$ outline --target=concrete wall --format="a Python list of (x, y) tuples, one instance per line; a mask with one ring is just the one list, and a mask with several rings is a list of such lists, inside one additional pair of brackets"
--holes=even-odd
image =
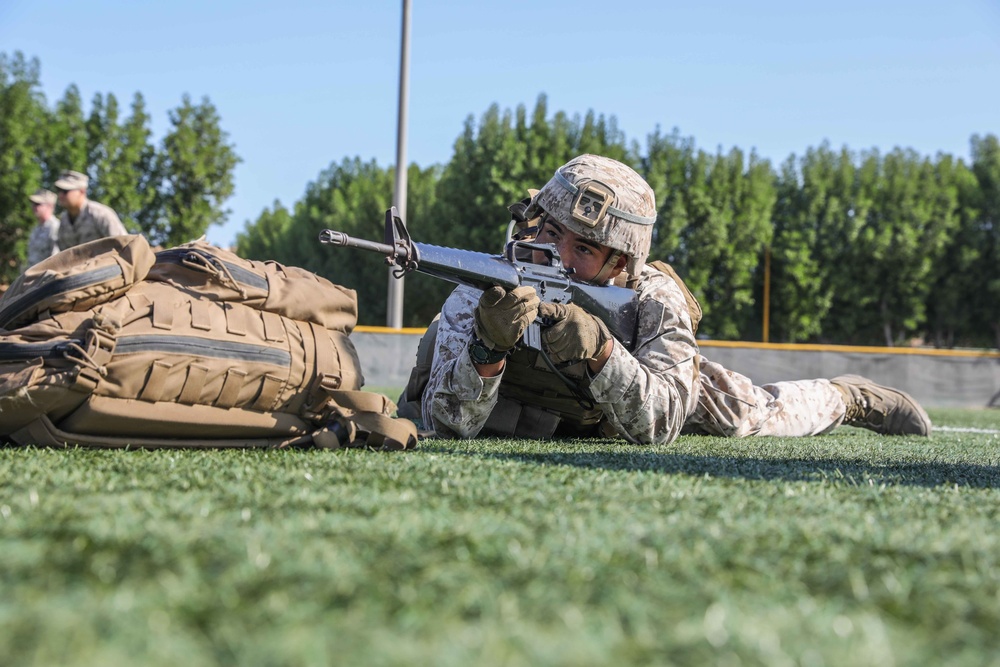
[[(701, 351), (704, 356), (753, 379), (757, 385), (783, 380), (828, 377), (850, 373), (866, 376), (878, 382), (905, 390), (927, 407), (971, 407), (1000, 406), (1000, 352), (989, 352), (928, 350), (907, 348), (871, 348), (842, 346), (776, 345), (703, 341)], [(387, 329), (363, 327), (351, 336), (361, 358), (367, 386), (383, 388), (403, 388), (416, 358), (416, 349), (422, 329), (403, 329), (399, 334)]]
[(991, 404), (1000, 406), (1000, 353), (943, 353), (937, 350), (928, 350), (923, 354), (895, 351), (891, 348), (857, 348), (833, 346), (768, 346), (747, 344), (747, 347), (717, 347), (703, 344), (701, 351), (704, 356), (730, 369), (751, 377), (757, 385), (789, 379), (827, 378), (850, 373), (865, 376), (879, 383), (905, 390), (923, 405), (934, 407), (983, 407)]
[(363, 327), (351, 334), (351, 338), (360, 356), (365, 377), (366, 386), (382, 388), (397, 388), (401, 390), (407, 383), (411, 369), (415, 363), (417, 345), (424, 330), (403, 329), (401, 333), (390, 333), (391, 329), (373, 332), (374, 327)]

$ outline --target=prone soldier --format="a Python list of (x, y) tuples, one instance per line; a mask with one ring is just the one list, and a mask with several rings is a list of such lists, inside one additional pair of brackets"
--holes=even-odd
[[(619, 436), (638, 444), (666, 444), (685, 433), (731, 436), (806, 436), (827, 433), (841, 424), (863, 427), (887, 435), (929, 435), (932, 425), (925, 411), (908, 394), (858, 376), (779, 382), (762, 386), (703, 357), (694, 336), (701, 309), (672, 268), (661, 263), (646, 264), (657, 210), (651, 187), (629, 166), (603, 156), (583, 155), (568, 162), (526, 203), (522, 218), (537, 243), (554, 243), (563, 265), (575, 279), (596, 285), (615, 284), (634, 289), (638, 297), (637, 331), (630, 349), (610, 334), (607, 325), (576, 304), (542, 303), (533, 287), (477, 289), (460, 284), (443, 305), (433, 342), (423, 341), (422, 363), (431, 367), (424, 387), (417, 371), (400, 400), (401, 416), (407, 403), (420, 406), (424, 427), (443, 437), (469, 438), (486, 435), (544, 438), (556, 436)], [(543, 321), (540, 350), (517, 344), (534, 321)], [(533, 251), (533, 261), (545, 261), (543, 254)]]

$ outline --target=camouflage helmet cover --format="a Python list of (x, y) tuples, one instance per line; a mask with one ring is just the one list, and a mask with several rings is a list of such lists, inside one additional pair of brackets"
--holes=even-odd
[(655, 196), (653, 190), (638, 173), (628, 166), (616, 160), (598, 155), (586, 154), (574, 158), (558, 169), (554, 176), (536, 194), (529, 207), (529, 218), (540, 214), (539, 208), (554, 217), (556, 221), (586, 239), (617, 250), (628, 256), (627, 273), (633, 276), (638, 275), (649, 253), (656, 216)]

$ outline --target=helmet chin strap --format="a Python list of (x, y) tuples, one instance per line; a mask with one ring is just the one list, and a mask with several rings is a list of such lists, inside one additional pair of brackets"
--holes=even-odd
[(625, 254), (613, 248), (598, 274), (590, 281), (594, 284), (601, 285), (608, 283), (612, 277), (611, 275), (617, 266), (619, 259)]
[[(604, 285), (609, 283), (612, 278), (612, 274), (616, 268), (620, 259), (625, 253), (616, 249), (611, 249), (610, 253), (603, 265), (594, 278), (587, 282), (597, 285)], [(536, 227), (525, 230), (525, 237), (533, 231), (535, 238), (540, 234), (546, 223), (548, 214), (543, 214), (534, 219), (537, 223)]]

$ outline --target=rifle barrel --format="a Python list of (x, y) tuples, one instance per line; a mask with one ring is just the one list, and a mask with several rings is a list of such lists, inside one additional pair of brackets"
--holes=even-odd
[(397, 255), (398, 251), (390, 245), (362, 239), (353, 238), (343, 232), (327, 229), (320, 232), (319, 239), (321, 243), (346, 247), (353, 247), (378, 253), (390, 257)]

